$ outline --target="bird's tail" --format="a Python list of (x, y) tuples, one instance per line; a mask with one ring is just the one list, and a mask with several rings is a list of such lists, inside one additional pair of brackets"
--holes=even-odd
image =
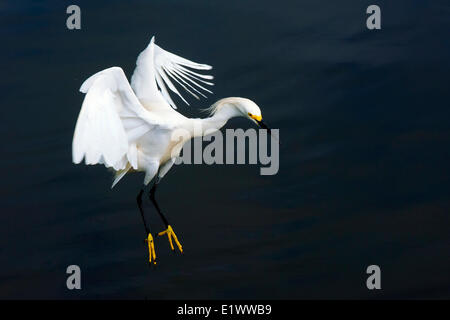
[(131, 166), (129, 162), (128, 162), (125, 168), (121, 170), (116, 171), (113, 183), (111, 187), (111, 189), (120, 181), (131, 168)]

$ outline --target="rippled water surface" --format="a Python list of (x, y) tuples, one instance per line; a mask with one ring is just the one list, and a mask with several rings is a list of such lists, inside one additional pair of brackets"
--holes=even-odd
[[(382, 10), (382, 30), (370, 32), (365, 26), (367, 1), (258, 1), (120, 1), (78, 2), (82, 12), (82, 30), (69, 32), (65, 25), (67, 1), (3, 2), (0, 6), (1, 121), (0, 248), (0, 298), (137, 298), (141, 299), (210, 298), (450, 298), (449, 102), (450, 7), (448, 1), (377, 1)], [(259, 165), (176, 165), (162, 181), (158, 194), (161, 207), (167, 214), (186, 250), (183, 256), (171, 253), (166, 239), (156, 240), (159, 267), (149, 269), (142, 225), (135, 199), (144, 176), (130, 174), (114, 189), (110, 191), (111, 174), (102, 167), (74, 166), (71, 161), (72, 134), (83, 97), (78, 91), (82, 81), (95, 72), (114, 65), (121, 66), (130, 78), (137, 55), (155, 33), (158, 45), (182, 56), (213, 65), (216, 86), (212, 97), (179, 110), (192, 117), (202, 116), (195, 107), (205, 107), (223, 96), (248, 96), (259, 104), (268, 123), (281, 131), (280, 172), (273, 176), (259, 176)], [(378, 264), (382, 271), (382, 292), (369, 292), (365, 286), (367, 265)], [(77, 263), (82, 268), (82, 290), (74, 292), (66, 290), (66, 266)], [(153, 231), (164, 229), (150, 204), (146, 202)], [(251, 124), (242, 119), (232, 119), (225, 128), (250, 128)]]

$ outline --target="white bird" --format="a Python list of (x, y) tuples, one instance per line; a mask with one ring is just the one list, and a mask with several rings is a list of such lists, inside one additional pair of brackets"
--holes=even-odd
[[(72, 149), (73, 162), (78, 165), (84, 158), (87, 165), (102, 164), (116, 172), (113, 187), (130, 171), (145, 171), (144, 185), (136, 199), (143, 219), (149, 251), (149, 262), (156, 264), (156, 257), (153, 238), (145, 219), (142, 204), (142, 197), (145, 188), (155, 177), (155, 182), (149, 193), (149, 197), (163, 221), (167, 229), (158, 235), (167, 234), (171, 249), (174, 250), (172, 238), (182, 253), (182, 247), (168, 221), (161, 211), (155, 199), (156, 186), (173, 165), (185, 142), (194, 137), (213, 133), (221, 128), (232, 117), (245, 117), (264, 128), (269, 129), (262, 121), (261, 109), (252, 101), (248, 99), (235, 97), (221, 99), (209, 108), (211, 116), (204, 119), (186, 117), (176, 111), (176, 106), (169, 94), (167, 87), (188, 104), (173, 84), (173, 80), (194, 97), (205, 96), (203, 92), (213, 93), (204, 86), (211, 86), (212, 76), (201, 74), (192, 70), (211, 70), (211, 66), (190, 61), (167, 51), (156, 45), (153, 36), (149, 45), (138, 57), (130, 85), (121, 67), (112, 67), (99, 72), (90, 77), (82, 84), (80, 91), (86, 94), (77, 121), (73, 138)], [(175, 141), (172, 136), (177, 129), (186, 132), (181, 141)]]

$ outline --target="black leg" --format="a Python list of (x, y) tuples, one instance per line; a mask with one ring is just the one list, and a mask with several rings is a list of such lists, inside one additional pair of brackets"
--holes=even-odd
[(150, 230), (147, 224), (145, 219), (144, 212), (142, 205), (142, 196), (144, 191), (145, 190), (141, 189), (137, 197), (137, 202), (142, 218), (146, 233), (146, 237), (150, 232)]
[(182, 245), (179, 242), (177, 237), (169, 223), (167, 219), (163, 214), (160, 209), (158, 204), (155, 198), (155, 195), (157, 183), (154, 183), (149, 193), (149, 197), (151, 201), (154, 205), (157, 211), (164, 223), (167, 229), (164, 231), (157, 234), (160, 236), (167, 234), (170, 246), (173, 252), (174, 248), (172, 239), (174, 240), (177, 246), (181, 253), (183, 253)]
[(149, 193), (149, 197), (152, 202), (154, 205), (157, 211), (164, 223), (166, 227), (166, 229), (169, 225), (169, 223), (167, 219), (163, 214), (160, 209), (155, 197), (156, 188), (157, 184), (155, 182)]
[(153, 261), (153, 264), (156, 264), (156, 256), (154, 246), (153, 237), (150, 233), (150, 230), (146, 222), (142, 205), (142, 200), (143, 190), (142, 188), (137, 197), (137, 202), (143, 221), (146, 233), (146, 241), (148, 245), (149, 253), (149, 259), (150, 265)]

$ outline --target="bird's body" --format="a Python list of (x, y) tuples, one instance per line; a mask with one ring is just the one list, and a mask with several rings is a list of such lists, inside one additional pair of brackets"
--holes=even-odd
[[(72, 145), (73, 163), (80, 163), (84, 158), (86, 164), (103, 164), (116, 172), (113, 187), (130, 171), (145, 171), (144, 185), (148, 185), (153, 178), (158, 177), (157, 182), (168, 172), (181, 152), (183, 144), (193, 137), (210, 134), (220, 129), (231, 117), (243, 116), (264, 127), (259, 107), (249, 99), (232, 97), (219, 100), (210, 109), (210, 117), (204, 119), (188, 118), (176, 111), (176, 107), (169, 94), (166, 86), (187, 103), (170, 80), (175, 81), (187, 91), (196, 97), (204, 95), (202, 91), (211, 92), (202, 85), (211, 85), (212, 76), (200, 74), (190, 69), (209, 70), (210, 66), (192, 62), (168, 52), (157, 46), (152, 38), (148, 47), (139, 55), (130, 85), (121, 67), (112, 67), (99, 72), (90, 77), (82, 84), (80, 91), (86, 94), (77, 122)], [(155, 184), (150, 192), (150, 197), (166, 225), (168, 237), (173, 250), (172, 236), (181, 250), (181, 246), (166, 219), (162, 214), (154, 198)], [(147, 232), (151, 261), (153, 241), (145, 220), (141, 204), (142, 190), (138, 197), (138, 202)]]

